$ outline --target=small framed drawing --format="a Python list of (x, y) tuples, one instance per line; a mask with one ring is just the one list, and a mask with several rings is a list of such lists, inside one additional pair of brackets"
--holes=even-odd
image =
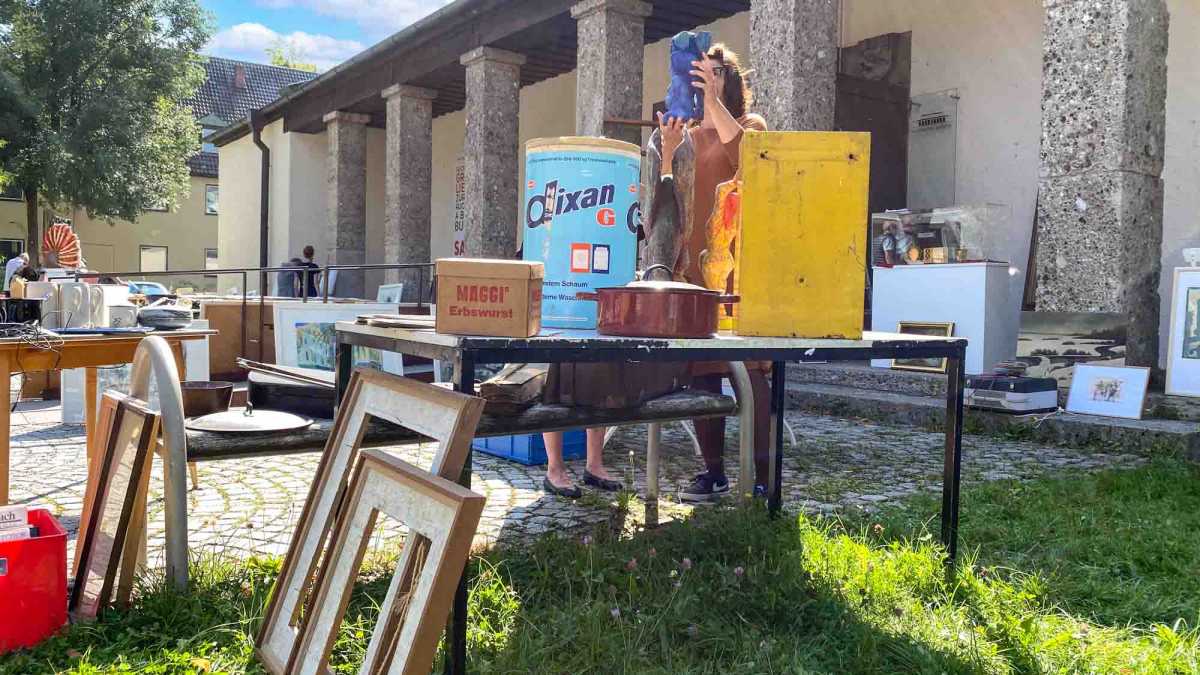
[(393, 304), (399, 304), (401, 301), (404, 287), (404, 283), (396, 283), (392, 284), (383, 284), (378, 287), (377, 292), (377, 302)]
[(1168, 352), (1166, 362), (1166, 376), (1165, 393), (1169, 395), (1200, 397), (1200, 268), (1176, 268), (1174, 272)]
[(1146, 395), (1150, 370), (1146, 368), (1089, 364), (1079, 364), (1075, 366), (1067, 403), (1068, 412), (1134, 419), (1141, 419)]
[[(398, 304), (380, 303), (331, 303), (294, 301), (290, 302), (274, 302), (273, 309), (276, 363), (280, 365), (331, 371), (335, 370), (336, 337), (335, 326), (336, 321), (353, 321), (361, 314), (396, 314), (399, 310)], [(365, 366), (404, 376), (402, 356), (397, 353), (368, 348), (354, 347), (354, 366)]]
[[(896, 332), (903, 334), (907, 334), (937, 337), (953, 337), (954, 322), (912, 322), (900, 321)], [(947, 365), (947, 359), (939, 357), (933, 358), (914, 358), (892, 359), (892, 369), (945, 373)]]

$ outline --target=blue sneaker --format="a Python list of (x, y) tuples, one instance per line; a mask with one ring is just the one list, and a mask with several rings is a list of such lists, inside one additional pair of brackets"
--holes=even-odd
[(729, 484), (725, 475), (708, 472), (697, 474), (691, 483), (680, 492), (680, 498), (687, 502), (703, 502), (715, 500), (721, 495), (729, 491)]

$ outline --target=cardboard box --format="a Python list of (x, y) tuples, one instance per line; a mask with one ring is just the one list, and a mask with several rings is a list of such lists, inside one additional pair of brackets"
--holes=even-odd
[(514, 337), (531, 337), (540, 332), (542, 289), (544, 266), (542, 262), (492, 259), (444, 258), (436, 261), (437, 293), (435, 328), (438, 333)]

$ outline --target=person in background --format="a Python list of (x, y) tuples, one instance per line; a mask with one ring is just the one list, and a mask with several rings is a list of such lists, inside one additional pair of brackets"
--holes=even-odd
[[(301, 294), (311, 298), (318, 296), (319, 292), (317, 288), (317, 274), (307, 271), (302, 273), (301, 278)], [(315, 253), (315, 248), (311, 245), (306, 245), (303, 249), (303, 260), (299, 263), (302, 267), (319, 269), (320, 266), (314, 261)]]
[(29, 264), (29, 257), (27, 253), (22, 253), (8, 260), (5, 266), (5, 274), (3, 290), (10, 290), (10, 282), (14, 274), (21, 269)]
[[(746, 81), (737, 55), (719, 42), (709, 50), (704, 60), (693, 62), (692, 75), (699, 79), (693, 85), (704, 92), (704, 116), (699, 125), (688, 127), (680, 120), (659, 115), (659, 128), (662, 140), (662, 181), (657, 199), (664, 199), (663, 186), (674, 184), (670, 174), (675, 152), (688, 134), (694, 150), (695, 173), (692, 197), (694, 224), (690, 240), (684, 243), (689, 262), (687, 269), (674, 269), (695, 285), (706, 286), (699, 260), (707, 245), (707, 224), (714, 211), (717, 185), (735, 178), (738, 171), (740, 141), (745, 130), (766, 131), (767, 124), (764, 118), (748, 110), (753, 101), (752, 93)], [(679, 494), (685, 501), (708, 501), (730, 490), (724, 466), (725, 419), (717, 418), (693, 420), (705, 468)], [(754, 433), (755, 495), (765, 495), (768, 478), (770, 410), (770, 386), (766, 379), (768, 365), (747, 362), (755, 406)], [(692, 363), (692, 388), (720, 394), (723, 381), (729, 374), (727, 363)]]

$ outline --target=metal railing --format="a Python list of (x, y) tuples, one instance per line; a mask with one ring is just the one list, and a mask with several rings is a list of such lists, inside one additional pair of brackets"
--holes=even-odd
[[(114, 278), (125, 282), (130, 278), (163, 277), (241, 275), (241, 318), (240, 357), (247, 358), (247, 312), (249, 293), (247, 287), (250, 274), (258, 274), (260, 286), (257, 296), (259, 308), (258, 337), (258, 360), (263, 360), (263, 330), (265, 323), (264, 313), (268, 275), (274, 273), (286, 273), (295, 275), (301, 281), (301, 302), (316, 301), (317, 297), (308, 294), (310, 276), (317, 275), (322, 292), (320, 296), (322, 304), (330, 301), (330, 273), (343, 270), (354, 272), (404, 270), (415, 270), (417, 275), (416, 294), (416, 307), (419, 311), (427, 304), (432, 304), (433, 262), (428, 263), (390, 264), (338, 264), (321, 267), (258, 267), (188, 270), (174, 270), (154, 272), (140, 271), (121, 272), (75, 271), (68, 274), (76, 281), (82, 278)], [(335, 299), (367, 299), (363, 298), (342, 298), (335, 295)]]

